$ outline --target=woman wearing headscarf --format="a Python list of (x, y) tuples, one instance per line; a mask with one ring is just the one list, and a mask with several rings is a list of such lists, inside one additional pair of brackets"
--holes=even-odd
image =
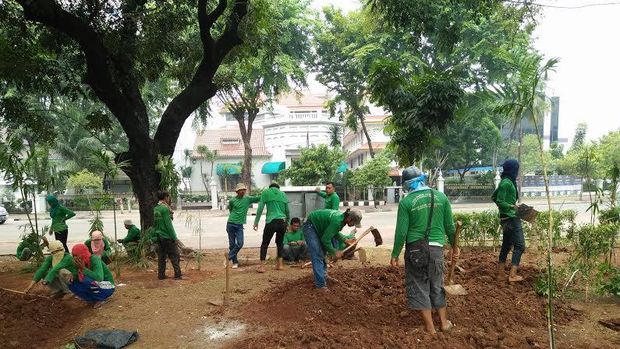
[(503, 237), (502, 244), (499, 256), (498, 271), (498, 281), (505, 280), (505, 267), (507, 256), (511, 249), (513, 250), (512, 256), (510, 273), (508, 279), (511, 282), (518, 282), (523, 280), (522, 276), (517, 275), (518, 267), (520, 263), (521, 257), (525, 249), (525, 242), (520, 220), (517, 214), (517, 209), (518, 193), (516, 181), (519, 171), (519, 164), (517, 160), (509, 159), (502, 164), (503, 170), (500, 182), (492, 197), (499, 210), (499, 217), (503, 232)]
[(77, 269), (77, 278), (63, 274), (63, 278), (70, 282), (69, 289), (79, 298), (87, 302), (93, 303), (93, 307), (97, 308), (104, 304), (107, 300), (114, 292), (115, 288), (112, 273), (102, 261), (100, 257), (90, 252), (85, 244), (78, 244), (73, 246), (72, 250), (73, 260)]
[(85, 241), (84, 243), (87, 247), (90, 253), (99, 256), (106, 265), (111, 263), (111, 251), (110, 244), (101, 231), (95, 230), (90, 233), (90, 238)]
[(50, 216), (52, 220), (51, 227), (50, 225), (49, 235), (55, 234), (55, 239), (61, 242), (67, 254), (69, 251), (67, 244), (68, 232), (68, 227), (65, 221), (75, 216), (74, 212), (61, 205), (56, 197), (52, 195), (47, 195), (47, 201), (50, 207)]
[(73, 263), (73, 259), (70, 254), (65, 252), (61, 242), (57, 241), (53, 241), (49, 243), (48, 248), (50, 255), (46, 257), (43, 263), (35, 273), (33, 279), (24, 292), (27, 293), (39, 282), (49, 287), (52, 291), (52, 297), (59, 298), (70, 291), (66, 284), (58, 277), (61, 270), (65, 270), (69, 273), (78, 273)]

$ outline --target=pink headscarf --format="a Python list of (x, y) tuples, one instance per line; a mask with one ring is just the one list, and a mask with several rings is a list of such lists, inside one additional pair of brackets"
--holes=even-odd
[(103, 233), (100, 231), (96, 230), (91, 233), (91, 239), (90, 246), (93, 254), (97, 255), (101, 257), (102, 257), (104, 252), (105, 244), (103, 240)]

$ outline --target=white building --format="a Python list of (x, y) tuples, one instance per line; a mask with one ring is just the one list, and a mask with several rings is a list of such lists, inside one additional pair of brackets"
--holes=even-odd
[[(254, 121), (251, 142), (253, 153), (253, 184), (258, 187), (267, 187), (280, 171), (291, 166), (292, 160), (299, 157), (300, 149), (314, 145), (329, 144), (331, 137), (330, 128), (334, 125), (341, 125), (337, 118), (330, 118), (329, 113), (325, 106), (328, 99), (328, 95), (308, 93), (298, 96), (292, 94), (283, 96), (272, 107), (261, 110)], [(203, 180), (201, 178), (200, 164), (204, 175), (207, 166), (210, 174), (211, 164), (201, 159), (197, 151), (198, 146), (205, 145), (211, 150), (217, 150), (218, 154), (214, 174), (218, 189), (223, 189), (223, 167), (226, 166), (231, 173), (226, 180), (236, 184), (239, 180), (240, 165), (243, 161), (243, 146), (237, 122), (231, 114), (223, 110), (221, 120), (216, 120), (212, 123), (217, 126), (206, 130), (197, 136), (193, 149), (193, 168), (191, 181), (192, 191), (205, 191)], [(230, 191), (232, 183), (227, 183)]]

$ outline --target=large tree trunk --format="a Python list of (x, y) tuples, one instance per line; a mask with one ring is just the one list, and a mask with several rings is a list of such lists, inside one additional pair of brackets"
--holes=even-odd
[(365, 124), (365, 117), (363, 113), (364, 112), (358, 112), (358, 119), (360, 122), (362, 129), (367, 141), (371, 158), (374, 158), (375, 154), (372, 144), (371, 138)]
[[(244, 147), (244, 158), (242, 170), (242, 180), (246, 187), (251, 190), (252, 157), (251, 139), (253, 123), (259, 111), (258, 107), (253, 109), (239, 110), (232, 113), (238, 122)], [(245, 119), (246, 111), (248, 116), (247, 124), (246, 126)]]

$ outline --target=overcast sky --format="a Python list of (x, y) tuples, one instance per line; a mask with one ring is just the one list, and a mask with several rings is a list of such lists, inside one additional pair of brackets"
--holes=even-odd
[[(569, 9), (544, 7), (535, 35), (536, 39), (535, 47), (547, 57), (558, 57), (561, 61), (548, 84), (549, 94), (560, 97), (560, 122), (559, 137), (572, 139), (576, 125), (580, 122), (588, 123), (588, 139), (595, 139), (612, 130), (620, 129), (619, 94), (620, 89), (616, 86), (620, 83), (620, 45), (618, 45), (620, 30), (620, 0), (615, 5), (597, 6), (575, 9)], [(541, 0), (537, 2), (544, 5), (570, 7), (615, 2), (604, 0)], [(348, 11), (361, 7), (359, 0), (313, 0), (313, 6), (318, 9), (330, 4)]]

